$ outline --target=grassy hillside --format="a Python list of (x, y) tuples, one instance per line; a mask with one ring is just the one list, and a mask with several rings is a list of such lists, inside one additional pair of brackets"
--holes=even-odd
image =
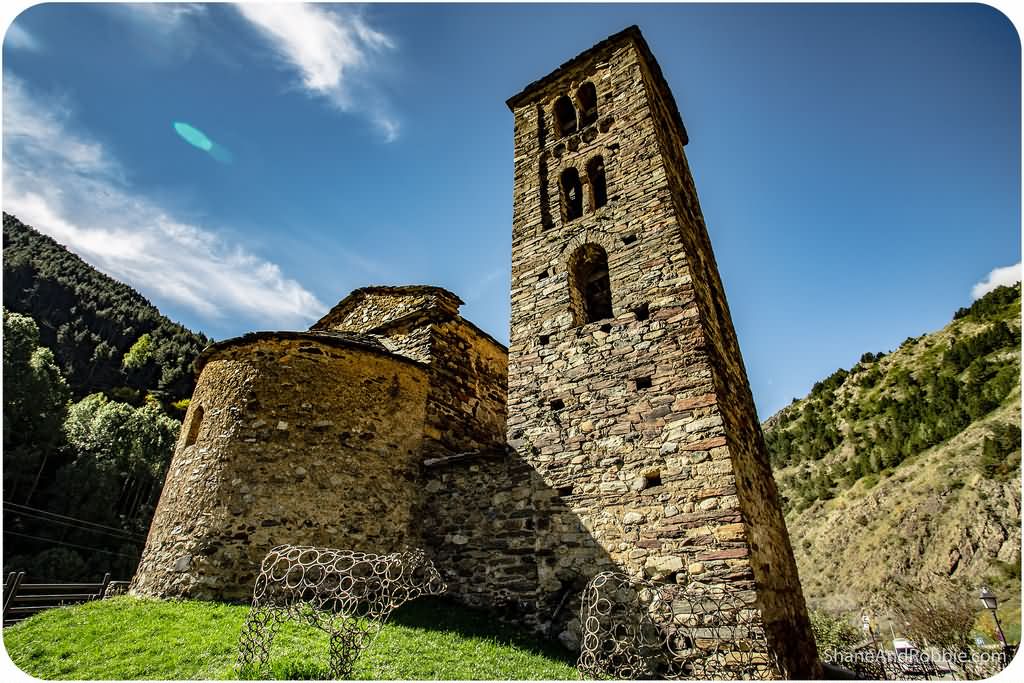
[[(120, 597), (73, 607), (49, 610), (3, 631), (4, 645), (15, 664), (30, 675), (47, 679), (229, 679), (238, 677), (233, 669), (240, 630), (248, 609), (244, 606), (192, 601), (159, 601)], [(487, 614), (437, 601), (419, 600), (403, 607), (356, 662), (355, 679), (576, 679), (578, 674), (561, 650), (497, 624)], [(272, 651), (272, 675), (279, 679), (329, 679), (326, 667), (327, 638), (323, 633), (309, 627), (289, 623), (279, 634)]]
[(867, 353), (851, 370), (840, 370), (816, 385), (809, 396), (790, 405), (764, 424), (777, 480), (787, 508), (787, 520), (806, 595), (813, 607), (853, 612), (877, 602), (880, 592), (898, 578), (923, 587), (938, 581), (952, 581), (976, 590), (984, 582), (1007, 600), (1007, 608), (1019, 625), (1021, 443), (1020, 352), (1021, 303), (1019, 286), (997, 290), (960, 312), (941, 331), (909, 339), (890, 354)]

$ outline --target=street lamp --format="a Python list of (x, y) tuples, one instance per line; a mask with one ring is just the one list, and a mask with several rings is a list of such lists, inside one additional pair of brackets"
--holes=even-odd
[(1004, 653), (1008, 654), (1009, 650), (1007, 642), (997, 616), (997, 610), (998, 600), (996, 595), (989, 591), (987, 587), (982, 587), (980, 594), (980, 598), (984, 607), (992, 612), (993, 617), (1002, 646)]

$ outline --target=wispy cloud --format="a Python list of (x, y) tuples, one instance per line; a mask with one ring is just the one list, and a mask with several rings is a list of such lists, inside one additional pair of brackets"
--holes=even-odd
[(116, 17), (127, 23), (133, 29), (129, 36), (141, 53), (154, 62), (165, 65), (181, 63), (191, 57), (200, 44), (200, 22), (209, 13), (206, 6), (193, 3), (159, 3), (133, 4), (114, 4), (103, 6)]
[(976, 300), (1000, 286), (1008, 286), (1021, 281), (1022, 277), (1022, 263), (1019, 262), (1015, 265), (995, 268), (987, 275), (985, 279), (973, 286), (972, 291), (972, 298)]
[(133, 193), (122, 168), (97, 141), (73, 130), (71, 110), (65, 98), (40, 97), (15, 76), (4, 74), (4, 210), (58, 240), (103, 271), (156, 298), (185, 306), (210, 319), (238, 315), (283, 327), (303, 324), (322, 314), (326, 307), (299, 283), (285, 276), (278, 266), (220, 238), (215, 232), (174, 216), (166, 207)]
[(287, 4), (237, 4), (237, 10), (271, 45), (277, 55), (299, 78), (298, 86), (311, 96), (323, 98), (343, 112), (361, 112), (369, 116), (388, 142), (395, 140), (399, 133), (399, 122), (389, 111), (384, 98), (374, 84), (373, 56), (395, 47), (394, 41), (388, 36), (370, 27), (359, 14), (349, 11), (302, 3)]
[(183, 28), (194, 17), (205, 14), (207, 9), (204, 5), (193, 3), (128, 3), (117, 6), (117, 11), (123, 12), (131, 19), (148, 25), (161, 34), (171, 34)]
[(32, 51), (40, 51), (42, 47), (41, 42), (15, 21), (8, 29), (4, 41), (4, 47), (11, 49), (18, 49)]
[[(106, 153), (100, 144), (71, 134), (67, 130), (71, 109), (65, 97), (50, 97), (45, 100), (38, 100), (29, 94), (24, 83), (14, 75), (4, 74), (4, 94), (3, 139), (6, 175), (9, 163), (21, 167), (23, 162), (37, 162), (44, 159), (49, 165), (65, 167), (69, 173), (86, 174), (96, 177), (120, 176), (120, 168)], [(32, 167), (26, 164), (24, 170)]]

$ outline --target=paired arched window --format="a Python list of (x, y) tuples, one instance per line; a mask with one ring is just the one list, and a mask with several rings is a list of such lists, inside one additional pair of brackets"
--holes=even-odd
[(596, 209), (604, 206), (607, 202), (607, 194), (605, 174), (605, 167), (603, 157), (599, 156), (595, 156), (588, 163), (586, 168), (587, 178), (591, 193), (591, 208)]
[[(581, 216), (584, 210), (583, 193), (583, 186), (578, 171), (573, 167), (568, 167), (561, 173), (560, 184), (564, 223), (573, 220)], [(605, 169), (603, 157), (595, 156), (586, 165), (586, 179), (590, 197), (589, 210), (593, 211), (607, 205), (607, 195)]]
[(581, 216), (583, 212), (583, 197), (582, 184), (577, 170), (573, 167), (568, 167), (562, 172), (560, 181), (562, 198), (564, 220), (567, 222), (575, 219)]
[[(597, 121), (598, 113), (596, 88), (591, 81), (586, 81), (576, 91), (576, 105), (568, 95), (562, 95), (555, 100), (553, 111), (558, 136), (563, 137), (592, 124)], [(577, 114), (577, 105), (579, 109)]]
[(577, 99), (580, 108), (579, 113), (579, 128), (581, 129), (595, 122), (598, 118), (597, 109), (597, 95), (595, 86), (592, 82), (586, 81), (580, 87), (577, 92)]
[(604, 319), (613, 317), (612, 302), (607, 255), (604, 249), (596, 244), (585, 244), (577, 249), (571, 256), (568, 264), (571, 306), (574, 318), (574, 325), (578, 326)]
[(567, 136), (577, 131), (577, 125), (576, 110), (568, 96), (563, 95), (555, 101), (554, 110), (554, 114), (559, 136)]

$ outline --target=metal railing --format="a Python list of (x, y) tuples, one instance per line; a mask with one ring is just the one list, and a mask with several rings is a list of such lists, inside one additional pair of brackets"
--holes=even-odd
[(11, 572), (7, 577), (3, 592), (3, 604), (2, 623), (5, 627), (23, 620), (41, 611), (51, 608), (82, 603), (103, 598), (110, 582), (110, 574), (106, 573), (100, 583), (25, 583), (26, 572)]

